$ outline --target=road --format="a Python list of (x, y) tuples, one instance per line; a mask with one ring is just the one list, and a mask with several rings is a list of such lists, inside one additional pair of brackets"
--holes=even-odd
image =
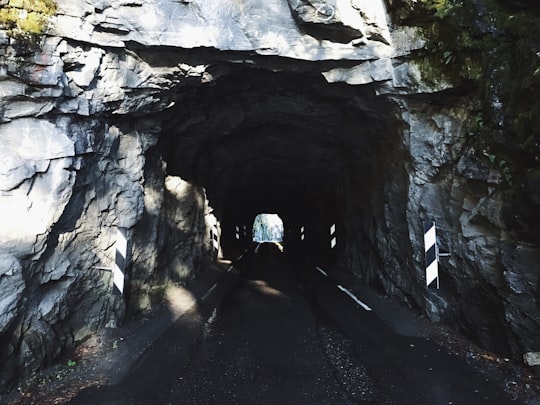
[[(116, 385), (83, 393), (73, 400), (73, 404), (345, 404), (461, 404), (465, 405), (488, 404), (514, 404), (498, 386), (473, 372), (462, 358), (448, 354), (446, 350), (427, 340), (397, 334), (370, 308), (326, 277), (324, 271), (289, 259), (273, 244), (263, 244), (258, 252), (245, 259), (240, 285), (229, 292), (208, 318), (201, 333), (182, 324), (173, 327), (145, 357), (129, 375)], [(190, 339), (196, 343), (186, 345)]]

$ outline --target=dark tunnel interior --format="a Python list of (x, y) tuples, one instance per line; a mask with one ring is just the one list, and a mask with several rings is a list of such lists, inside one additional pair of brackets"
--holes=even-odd
[(382, 216), (378, 202), (383, 200), (385, 178), (397, 176), (381, 169), (392, 155), (400, 152), (395, 139), (398, 128), (393, 106), (386, 98), (377, 96), (373, 88), (327, 83), (320, 74), (274, 72), (269, 70), (241, 67), (213, 81), (197, 86), (177, 101), (174, 108), (167, 117), (163, 140), (167, 158), (167, 174), (178, 176), (205, 188), (209, 202), (221, 225), (221, 246), (225, 257), (233, 257), (243, 251), (251, 241), (250, 231), (238, 238), (236, 228), (250, 230), (257, 213), (276, 213), (283, 219), (285, 231), (284, 246), (286, 250), (314, 256), (319, 260), (334, 261), (352, 249), (362, 235), (369, 237), (369, 221), (360, 218)]

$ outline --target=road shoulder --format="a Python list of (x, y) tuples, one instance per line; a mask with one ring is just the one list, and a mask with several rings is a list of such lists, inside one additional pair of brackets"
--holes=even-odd
[(202, 313), (202, 303), (206, 302), (206, 308), (216, 305), (227, 290), (234, 283), (231, 279), (237, 278), (237, 272), (228, 261), (207, 264), (201, 269), (195, 278), (183, 286), (172, 286), (167, 289), (162, 303), (146, 313), (138, 314), (126, 320), (119, 328), (104, 328), (79, 345), (72, 351), (61, 357), (56, 365), (34, 374), (20, 385), (17, 391), (2, 399), (2, 403), (13, 405), (20, 405), (28, 403), (51, 404), (59, 404), (68, 402), (82, 390), (106, 385), (117, 384), (133, 370), (144, 355), (167, 331), (176, 322), (181, 322), (184, 317), (188, 323), (197, 318), (204, 320), (207, 310)]

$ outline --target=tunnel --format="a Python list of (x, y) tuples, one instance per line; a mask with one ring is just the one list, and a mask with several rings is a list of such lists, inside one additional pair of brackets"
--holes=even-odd
[[(447, 325), (487, 349), (523, 362), (524, 354), (537, 353), (540, 330), (539, 228), (540, 184), (538, 121), (530, 105), (538, 92), (537, 33), (531, 29), (531, 7), (481, 1), (468, 8), (452, 3), (408, 0), (331, 2), (305, 0), (253, 1), (47, 1), (2, 1), (8, 20), (0, 36), (0, 150), (0, 212), (4, 213), (0, 243), (0, 381), (15, 387), (25, 374), (47, 366), (103, 329), (114, 328), (140, 315), (167, 306), (178, 289), (194, 289), (211, 273), (228, 275), (229, 269), (248, 268), (259, 256), (251, 232), (256, 216), (262, 213), (277, 214), (283, 221), (283, 239), (276, 257), (290, 268), (299, 263), (318, 275), (319, 266), (333, 279), (352, 289), (373, 289), (433, 321)], [(426, 251), (426, 223), (438, 232)], [(23, 32), (39, 19), (42, 32)], [(426, 252), (442, 252), (441, 260), (428, 261)], [(530, 87), (515, 86), (517, 76)]]
[[(166, 158), (166, 174), (180, 177), (203, 187), (221, 227), (220, 244), (224, 257), (236, 258), (251, 242), (250, 230), (256, 215), (265, 212), (278, 214), (284, 221), (284, 248), (286, 252), (309, 257), (316, 261), (354, 270), (360, 278), (373, 279), (378, 254), (374, 252), (377, 225), (393, 221), (394, 215), (406, 227), (404, 218), (407, 178), (404, 169), (407, 158), (400, 140), (402, 128), (396, 106), (388, 97), (378, 95), (374, 87), (327, 83), (320, 74), (284, 72), (245, 67), (229, 68), (228, 73), (210, 82), (193, 87), (189, 93), (175, 100), (175, 107), (167, 113), (161, 141)], [(393, 233), (399, 237), (399, 225), (394, 225)]]

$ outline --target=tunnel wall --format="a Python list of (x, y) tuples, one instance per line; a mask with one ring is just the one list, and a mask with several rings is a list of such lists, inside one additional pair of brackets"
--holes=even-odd
[[(520, 154), (510, 164), (469, 134), (495, 133), (502, 150), (511, 148), (501, 99), (490, 99), (499, 77), (478, 76), (482, 69), (470, 61), (471, 47), (433, 48), (433, 10), (415, 12), (421, 1), (354, 2), (339, 11), (354, 14), (353, 26), (344, 27), (343, 21), (318, 21), (316, 29), (306, 33), (303, 27), (312, 23), (299, 2), (249, 0), (240, 8), (227, 1), (207, 0), (197, 9), (190, 2), (162, 1), (158, 9), (153, 2), (99, 2), (58, 0), (58, 10), (46, 35), (29, 44), (10, 37), (4, 28), (0, 37), (0, 148), (3, 157), (0, 167), (0, 297), (0, 380), (8, 388), (19, 374), (51, 363), (62, 351), (92, 334), (97, 327), (117, 325), (126, 311), (125, 302), (112, 294), (111, 275), (98, 267), (111, 267), (117, 227), (125, 228), (131, 244), (131, 308), (135, 311), (150, 307), (169, 282), (183, 282), (192, 277), (210, 250), (206, 195), (217, 203), (224, 183), (202, 181), (189, 171), (184, 181), (168, 169), (206, 148), (207, 135), (232, 131), (250, 115), (252, 120), (294, 118), (294, 126), (329, 127), (328, 145), (341, 141), (338, 123), (328, 122), (324, 103), (312, 104), (303, 94), (317, 95), (338, 110), (371, 117), (370, 123), (389, 122), (388, 128), (372, 132), (359, 145), (382, 144), (352, 151), (361, 163), (326, 172), (306, 189), (333, 181), (338, 233), (337, 267), (418, 309), (435, 321), (444, 321), (490, 349), (519, 358), (526, 351), (538, 351), (540, 284), (539, 280), (538, 195), (537, 167), (519, 167)], [(236, 72), (239, 66), (246, 71), (286, 75), (274, 88), (273, 104), (281, 106), (281, 113), (269, 117), (266, 104), (257, 98), (258, 87), (240, 103), (229, 102), (244, 96), (237, 81), (218, 99), (197, 99), (200, 89), (211, 87)], [(440, 247), (452, 256), (441, 261), (441, 290), (425, 287), (422, 221), (435, 220), (440, 228)], [(169, 160), (170, 140), (189, 133), (178, 149), (177, 161)], [(452, 55), (467, 72), (447, 73)], [(474, 22), (481, 36), (491, 36), (490, 27)], [(220, 103), (232, 106), (211, 116), (206, 113)], [(366, 131), (348, 128), (347, 134), (362, 136)], [(534, 141), (527, 142), (531, 154), (537, 153)], [(488, 94), (485, 106), (478, 88)], [(347, 37), (332, 34), (344, 28)], [(303, 80), (312, 80), (312, 85), (296, 85)], [(509, 186), (507, 175), (513, 175), (514, 186)]]
[[(2, 140), (13, 147), (4, 149), (4, 156), (11, 165), (11, 170), (2, 182), (2, 217), (0, 294), (2, 305), (0, 316), (0, 349), (1, 365), (0, 381), (3, 387), (10, 387), (16, 376), (22, 377), (42, 364), (49, 364), (66, 349), (74, 346), (103, 327), (115, 327), (123, 322), (127, 311), (136, 312), (148, 309), (162, 298), (169, 284), (184, 284), (194, 277), (202, 261), (210, 259), (206, 219), (207, 206), (203, 190), (175, 177), (164, 175), (161, 148), (158, 144), (159, 124), (150, 120), (97, 119), (72, 116), (57, 116), (46, 119), (34, 118), (15, 119), (0, 128)], [(123, 295), (115, 294), (112, 280), (118, 228), (124, 230), (128, 240), (125, 290)], [(24, 153), (15, 153), (23, 141)]]

